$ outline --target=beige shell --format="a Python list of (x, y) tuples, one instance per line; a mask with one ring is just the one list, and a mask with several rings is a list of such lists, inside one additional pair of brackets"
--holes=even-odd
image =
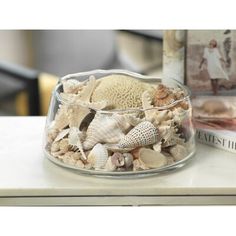
[(108, 159), (108, 153), (107, 149), (101, 144), (99, 143), (95, 145), (91, 151), (88, 156), (88, 162), (96, 169), (100, 169), (104, 168), (106, 163)]
[(133, 171), (145, 170), (150, 169), (139, 159), (135, 159), (133, 162)]
[(149, 121), (145, 121), (140, 123), (131, 130), (130, 130), (128, 134), (122, 138), (118, 144), (119, 147), (124, 148), (135, 148), (141, 146), (145, 146), (156, 143), (158, 140), (159, 135), (158, 132), (157, 128), (150, 122)]
[(117, 167), (116, 166), (112, 161), (112, 160), (111, 156), (110, 156), (107, 161), (105, 165), (105, 168), (103, 168), (107, 171), (115, 171)]
[(114, 109), (119, 109), (136, 108), (141, 107), (142, 103), (141, 102), (141, 97), (142, 93), (146, 90), (151, 90), (153, 89), (151, 85), (147, 83), (142, 82), (130, 76), (125, 75), (113, 74), (115, 75), (111, 75), (101, 78), (103, 79), (99, 79), (100, 83), (96, 88), (92, 96), (92, 101), (96, 101), (95, 102), (108, 99), (112, 105), (113, 110)]
[(150, 168), (157, 168), (162, 167), (166, 165), (167, 165), (167, 159), (164, 155), (159, 152), (157, 152), (153, 150), (145, 148), (141, 148), (139, 151), (139, 158), (145, 165), (146, 166)]
[(176, 162), (181, 160), (185, 158), (186, 156), (187, 158), (188, 152), (188, 151), (186, 147), (182, 145), (178, 144), (170, 148), (170, 150), (169, 150), (171, 154)]
[(124, 136), (124, 132), (130, 127), (130, 124), (126, 122), (125, 118), (122, 115), (114, 114), (111, 116), (106, 115), (108, 114), (97, 114), (92, 121), (89, 126), (87, 130), (86, 137), (85, 141), (83, 142), (83, 146), (85, 150), (88, 150), (94, 147), (95, 144), (100, 143), (117, 143)]

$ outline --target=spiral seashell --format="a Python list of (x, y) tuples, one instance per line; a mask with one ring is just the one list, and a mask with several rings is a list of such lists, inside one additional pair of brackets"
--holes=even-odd
[(122, 138), (118, 144), (119, 147), (124, 148), (135, 148), (141, 146), (145, 146), (156, 143), (158, 140), (159, 134), (157, 129), (152, 123), (148, 121), (143, 121), (145, 122), (142, 122), (133, 128), (127, 135)]
[(106, 163), (108, 159), (108, 153), (107, 149), (101, 144), (99, 143), (95, 145), (91, 151), (88, 156), (88, 162), (92, 164), (92, 166), (96, 169), (100, 169), (104, 168)]
[(87, 150), (93, 148), (95, 144), (100, 143), (118, 143), (123, 136), (124, 136), (124, 132), (130, 127), (130, 125), (125, 119), (122, 115), (114, 114), (111, 116), (106, 115), (108, 114), (97, 114), (92, 121), (87, 129), (86, 138), (83, 144), (84, 149)]

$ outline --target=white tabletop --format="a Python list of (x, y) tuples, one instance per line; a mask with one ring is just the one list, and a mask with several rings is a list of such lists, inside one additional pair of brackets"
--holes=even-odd
[(0, 205), (135, 205), (184, 204), (236, 204), (236, 155), (232, 153), (227, 152), (200, 144), (197, 145), (197, 154), (186, 166), (178, 170), (155, 176), (145, 178), (133, 179), (112, 179), (100, 178), (89, 176), (84, 176), (58, 166), (54, 164), (44, 157), (42, 149), (42, 144), (45, 121), (45, 117), (0, 117), (0, 124)]

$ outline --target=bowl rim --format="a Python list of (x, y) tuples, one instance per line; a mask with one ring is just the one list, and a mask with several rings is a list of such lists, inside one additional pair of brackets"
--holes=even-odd
[(89, 76), (100, 73), (100, 74), (104, 74), (104, 77), (109, 75), (112, 74), (119, 74), (126, 75), (142, 80), (149, 80), (158, 81), (159, 79), (160, 83), (162, 79), (160, 77), (144, 75), (126, 70), (120, 69), (115, 69), (107, 70), (98, 69), (94, 70), (75, 73), (66, 75), (60, 78), (59, 79), (58, 83), (55, 87), (53, 91), (53, 95), (55, 96), (57, 100), (63, 104), (72, 105), (78, 105), (89, 109), (95, 112), (110, 114), (114, 113), (135, 112), (144, 112), (150, 110), (166, 110), (170, 108), (183, 101), (189, 100), (191, 95), (191, 92), (188, 87), (183, 84), (177, 80), (173, 78), (168, 78), (169, 81), (171, 81), (179, 87), (185, 92), (185, 96), (184, 97), (173, 102), (168, 105), (164, 106), (157, 106), (150, 108), (145, 109), (141, 108), (118, 109), (106, 110), (99, 109), (95, 109), (85, 105), (81, 104), (77, 104), (73, 102), (69, 102), (64, 99), (61, 97), (59, 91), (58, 93), (58, 88), (62, 86), (62, 82), (69, 79), (75, 79), (79, 77), (80, 76)]

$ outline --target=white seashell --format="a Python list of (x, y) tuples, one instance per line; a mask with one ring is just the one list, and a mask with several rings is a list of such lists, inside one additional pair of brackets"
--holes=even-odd
[(116, 170), (117, 167), (116, 166), (112, 161), (111, 157), (109, 157), (105, 165), (105, 170), (108, 171), (112, 171)]
[(141, 148), (139, 151), (139, 158), (145, 165), (146, 166), (150, 168), (158, 168), (166, 165), (167, 163), (167, 159), (164, 155), (159, 152), (157, 152), (153, 150), (145, 148)]
[(169, 150), (171, 154), (176, 162), (181, 160), (185, 158), (188, 154), (188, 152), (187, 148), (182, 145), (178, 144), (170, 148), (170, 150)]
[(83, 144), (84, 149), (87, 150), (91, 149), (95, 144), (100, 143), (118, 143), (120, 139), (124, 136), (124, 132), (131, 126), (125, 121), (125, 118), (121, 115), (115, 114), (111, 116), (101, 114), (97, 114), (92, 121), (87, 129), (86, 138)]
[(78, 148), (81, 153), (83, 159), (86, 160), (87, 158), (84, 152), (81, 141), (81, 138), (83, 134), (78, 128), (74, 127), (72, 127), (71, 129), (70, 127), (69, 138), (68, 136), (69, 145), (73, 146), (74, 147)]
[(124, 148), (135, 148), (141, 146), (145, 146), (156, 143), (158, 140), (158, 131), (156, 127), (150, 122), (149, 121), (145, 121), (143, 122), (142, 122), (136, 126), (125, 136), (121, 139), (118, 145), (119, 147)]
[(100, 169), (104, 168), (106, 163), (108, 159), (108, 153), (107, 149), (101, 144), (99, 143), (95, 145), (91, 151), (88, 156), (88, 162), (92, 164), (92, 166), (96, 169)]
[(60, 141), (62, 139), (69, 134), (70, 128), (66, 129), (64, 129), (60, 132), (59, 133), (55, 139), (54, 142)]

